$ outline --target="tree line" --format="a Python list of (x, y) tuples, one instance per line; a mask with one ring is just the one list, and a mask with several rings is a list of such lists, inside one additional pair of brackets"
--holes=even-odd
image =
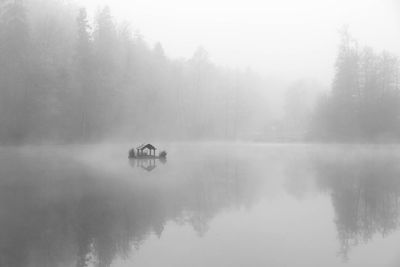
[(199, 48), (190, 59), (171, 59), (165, 53), (160, 42), (151, 47), (140, 33), (135, 32), (129, 23), (117, 23), (108, 7), (101, 8), (91, 20), (86, 10), (72, 1), (50, 0), (7, 0), (0, 4), (0, 143), (49, 142), (92, 142), (115, 136), (132, 139), (154, 138), (175, 139), (233, 139), (245, 134), (248, 129), (261, 124), (258, 114), (264, 113), (263, 80), (250, 70), (243, 71), (219, 67), (213, 64), (205, 48)]
[(355, 141), (368, 142), (394, 141), (400, 139), (400, 83), (399, 58), (387, 52), (376, 53), (371, 47), (361, 47), (355, 39), (350, 35), (348, 30), (344, 29), (341, 34), (341, 41), (335, 67), (335, 75), (331, 91), (322, 97), (316, 108), (310, 133), (313, 138), (326, 141), (334, 141), (351, 142)]
[[(400, 118), (399, 59), (387, 52), (378, 53), (367, 47), (361, 47), (347, 31), (343, 31), (335, 68), (335, 76), (331, 91), (320, 98), (313, 112), (311, 107), (315, 93), (307, 89), (315, 86), (311, 83), (296, 83), (286, 95), (284, 118), (274, 121), (268, 106), (268, 90), (272, 85), (251, 70), (237, 70), (216, 66), (204, 48), (198, 48), (190, 59), (172, 59), (166, 55), (160, 42), (150, 46), (141, 34), (133, 30), (129, 23), (117, 23), (108, 7), (101, 8), (92, 19), (85, 9), (72, 0), (6, 0), (0, 3), (0, 144), (11, 144), (53, 142), (60, 143), (83, 142), (94, 142), (115, 137), (131, 140), (220, 140), (255, 139), (271, 141), (281, 140), (311, 140), (349, 142), (376, 142), (384, 140), (398, 140), (400, 136)], [(310, 91), (310, 96), (303, 95)]]

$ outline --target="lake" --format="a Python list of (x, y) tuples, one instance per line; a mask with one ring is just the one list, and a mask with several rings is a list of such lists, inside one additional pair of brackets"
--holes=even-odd
[(400, 235), (399, 226), (400, 204), (400, 146), (382, 145), (287, 145), (206, 143), (202, 144), (166, 144), (161, 147), (168, 151), (167, 162), (157, 160), (131, 161), (127, 159), (129, 145), (13, 147), (0, 148), (0, 266), (79, 266), (106, 266), (121, 267), (134, 266), (193, 267), (208, 266), (392, 266), (400, 266)]

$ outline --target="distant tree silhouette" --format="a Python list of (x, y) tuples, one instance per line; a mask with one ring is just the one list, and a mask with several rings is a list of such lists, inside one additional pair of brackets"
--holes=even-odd
[(90, 30), (91, 28), (88, 21), (86, 9), (80, 8), (77, 20), (78, 36), (76, 52), (76, 62), (77, 78), (79, 89), (78, 99), (77, 100), (79, 104), (78, 107), (79, 115), (77, 120), (81, 122), (81, 137), (84, 141), (90, 136), (91, 126), (91, 120), (93, 119), (94, 115), (89, 108), (95, 97), (93, 75), (94, 62), (93, 53), (92, 38), (90, 34)]
[(33, 103), (28, 102), (29, 86), (29, 50), (30, 46), (29, 41), (29, 29), (27, 20), (25, 7), (22, 0), (6, 2), (2, 7), (0, 29), (0, 86), (1, 90), (0, 105), (0, 113), (2, 114), (0, 120), (0, 136), (8, 141), (22, 141), (26, 136), (28, 130), (29, 118), (29, 106)]
[[(160, 137), (172, 139), (218, 138), (233, 138), (263, 124), (259, 109), (265, 106), (265, 95), (260, 94), (264, 81), (249, 72), (235, 71), (213, 65), (205, 48), (199, 48), (189, 60), (168, 58), (160, 42), (151, 48), (139, 32), (132, 33), (129, 23), (116, 23), (109, 8), (105, 7), (96, 14), (93, 21), (89, 20), (85, 9), (69, 1), (53, 0), (43, 0), (39, 3), (34, 0), (12, 0), (0, 3), (0, 143), (45, 142), (94, 142), (116, 135), (127, 138), (149, 138)], [(226, 135), (229, 129), (232, 133), (234, 128), (235, 134)], [(261, 118), (257, 123), (252, 120), (256, 117)]]
[(322, 99), (315, 112), (313, 130), (315, 137), (326, 140), (347, 141), (371, 141), (396, 140), (400, 137), (399, 124), (400, 112), (399, 105), (400, 101), (399, 80), (399, 63), (397, 58), (385, 52), (378, 55), (373, 52), (371, 48), (365, 48), (360, 51), (358, 44), (350, 35), (346, 28), (341, 34), (342, 38), (336, 64), (334, 81), (329, 95)]

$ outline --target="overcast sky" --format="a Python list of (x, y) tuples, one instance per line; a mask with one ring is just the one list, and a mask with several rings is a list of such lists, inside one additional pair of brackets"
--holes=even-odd
[(136, 0), (132, 1), (120, 0), (83, 0), (92, 11), (106, 3), (110, 6), (116, 19), (130, 21), (135, 29), (139, 30), (150, 43), (161, 41), (167, 54), (173, 57), (190, 57), (199, 44), (208, 50), (213, 61), (220, 65), (243, 68), (250, 67), (260, 73), (268, 76), (295, 80), (299, 78), (312, 78), (328, 85), (332, 78), (333, 67), (339, 39), (338, 30), (344, 25), (349, 25), (351, 31), (361, 44), (367, 44), (379, 50), (385, 49), (400, 56), (400, 6), (396, 0), (248, 0)]

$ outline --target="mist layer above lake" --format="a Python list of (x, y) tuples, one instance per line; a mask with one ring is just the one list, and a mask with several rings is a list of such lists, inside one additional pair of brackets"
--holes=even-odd
[(127, 160), (127, 146), (114, 145), (72, 147), (0, 148), (0, 262), (2, 266), (265, 266), (395, 266), (400, 262), (397, 256), (400, 239), (399, 225), (400, 173), (400, 148), (395, 146), (350, 146), (213, 144), (175, 145), (164, 145), (169, 153), (167, 163), (156, 160), (132, 161)]

